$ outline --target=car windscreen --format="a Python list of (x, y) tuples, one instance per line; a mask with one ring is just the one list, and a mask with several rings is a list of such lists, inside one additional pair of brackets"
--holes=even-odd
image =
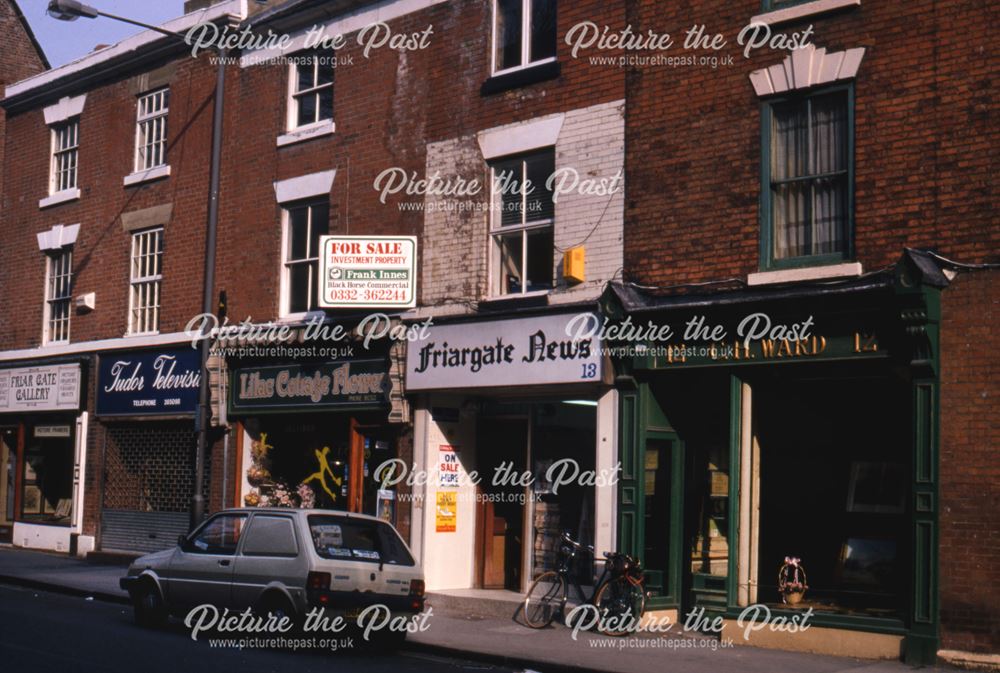
[(329, 559), (349, 560), (405, 566), (413, 566), (415, 562), (396, 532), (387, 524), (381, 522), (363, 519), (355, 519), (330, 515), (309, 515), (308, 520), (311, 535), (316, 551), (321, 557)]

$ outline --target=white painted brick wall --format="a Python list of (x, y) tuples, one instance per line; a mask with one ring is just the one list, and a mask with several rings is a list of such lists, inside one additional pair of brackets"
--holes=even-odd
[[(483, 187), (477, 197), (444, 197), (429, 195), (424, 198), (425, 222), (422, 249), (422, 313), (437, 314), (468, 311), (474, 302), (487, 298), (489, 287), (488, 270), (489, 182), (487, 162), (482, 155), (475, 133), (464, 137), (428, 144), (426, 176), (438, 173), (442, 179), (478, 180)], [(592, 299), (600, 295), (606, 282), (619, 274), (623, 263), (622, 243), (624, 191), (623, 184), (615, 194), (602, 196), (573, 193), (561, 195), (556, 205), (553, 267), (557, 286), (550, 296), (550, 303), (554, 304)], [(556, 147), (556, 170), (573, 167), (582, 179), (609, 180), (624, 169), (624, 100), (566, 112)], [(562, 279), (562, 250), (583, 244), (586, 260), (586, 282), (569, 287)]]

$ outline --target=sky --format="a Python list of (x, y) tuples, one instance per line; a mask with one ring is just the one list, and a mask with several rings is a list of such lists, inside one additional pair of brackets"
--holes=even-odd
[[(113, 44), (131, 35), (142, 32), (141, 28), (103, 17), (92, 19), (81, 18), (71, 22), (59, 21), (48, 16), (45, 11), (49, 0), (15, 0), (20, 6), (42, 48), (53, 67), (58, 67), (89, 53), (99, 44)], [(183, 14), (183, 0), (86, 0), (87, 4), (101, 11), (156, 25)]]

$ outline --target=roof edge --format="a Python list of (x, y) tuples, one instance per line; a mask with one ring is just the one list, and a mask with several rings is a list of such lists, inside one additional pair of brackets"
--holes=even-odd
[(52, 67), (41, 45), (37, 39), (31, 27), (19, 5), (18, 0), (10, 0), (14, 10), (15, 14), (20, 21), (37, 53), (39, 56), (46, 71), (51, 70)]
[[(145, 54), (163, 46), (171, 38), (150, 30), (144, 30), (112, 45), (92, 52), (61, 66), (47, 70), (7, 86), (4, 92), (4, 106), (15, 104), (26, 99), (42, 96), (58, 95), (54, 89), (60, 89), (68, 83), (76, 83), (85, 76), (101, 71), (103, 66), (112, 71), (123, 67), (125, 63), (141, 59)], [(164, 29), (177, 32), (183, 32), (202, 22), (228, 20), (235, 23), (242, 22), (246, 16), (246, 0), (224, 0), (209, 7), (177, 17), (160, 25)]]

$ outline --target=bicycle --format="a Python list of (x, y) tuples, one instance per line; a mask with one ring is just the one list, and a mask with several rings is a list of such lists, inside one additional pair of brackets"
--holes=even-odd
[(545, 628), (554, 620), (557, 614), (563, 614), (569, 597), (569, 582), (573, 583), (585, 604), (593, 605), (598, 611), (599, 617), (597, 624), (598, 631), (609, 636), (623, 636), (630, 632), (643, 614), (645, 603), (644, 577), (640, 561), (620, 552), (604, 553), (605, 562), (603, 571), (595, 586), (593, 594), (587, 599), (579, 583), (569, 574), (579, 551), (584, 550), (593, 556), (595, 551), (591, 545), (586, 547), (572, 540), (568, 533), (563, 533), (557, 557), (557, 568), (540, 574), (533, 582), (524, 599), (523, 614), (527, 626), (537, 629)]

